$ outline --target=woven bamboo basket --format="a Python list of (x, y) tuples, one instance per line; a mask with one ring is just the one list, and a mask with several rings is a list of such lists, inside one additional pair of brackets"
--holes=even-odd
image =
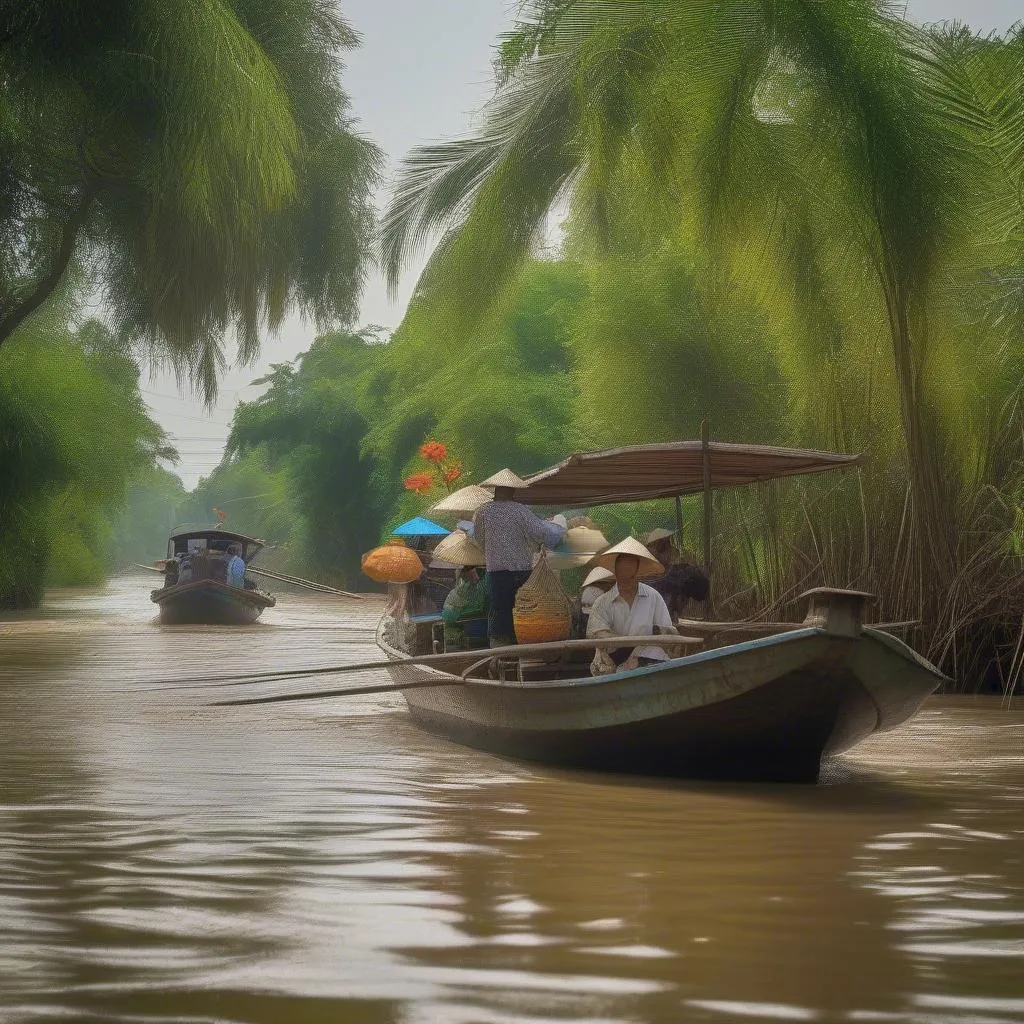
[(554, 642), (570, 639), (572, 624), (572, 606), (570, 600), (563, 591), (556, 575), (547, 563), (547, 559), (542, 555), (527, 581), (518, 591), (513, 609), (513, 624), (518, 644)]
[(361, 560), (362, 571), (372, 580), (383, 583), (410, 583), (419, 578), (423, 571), (423, 565), (417, 553), (400, 542), (389, 543), (374, 549), (364, 555)]

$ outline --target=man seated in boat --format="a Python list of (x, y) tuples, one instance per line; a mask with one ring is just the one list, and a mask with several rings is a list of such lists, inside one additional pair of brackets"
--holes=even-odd
[(484, 549), (491, 596), (488, 629), (489, 644), (493, 647), (515, 644), (513, 613), (516, 595), (531, 574), (535, 555), (540, 546), (555, 548), (566, 533), (566, 520), (542, 520), (524, 505), (514, 500), (517, 489), (525, 487), (525, 482), (508, 468), (482, 482), (481, 487), (494, 489), (494, 499), (477, 510), (473, 521), (475, 541)]
[[(593, 602), (586, 634), (591, 638), (627, 636), (649, 636), (658, 633), (678, 634), (663, 598), (652, 587), (640, 582), (640, 577), (661, 575), (663, 567), (644, 545), (630, 536), (595, 558), (594, 564), (614, 571), (615, 585)], [(668, 660), (668, 656), (663, 648), (655, 646), (624, 647), (596, 650), (591, 667), (592, 675), (602, 675)]]

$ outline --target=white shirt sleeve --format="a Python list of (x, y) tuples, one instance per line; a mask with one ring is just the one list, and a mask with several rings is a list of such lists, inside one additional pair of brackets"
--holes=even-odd
[(663, 632), (678, 634), (678, 630), (672, 621), (667, 605), (661, 594), (651, 588), (655, 599), (655, 603), (653, 619), (653, 625), (657, 626)]
[(612, 599), (612, 590), (603, 594), (596, 599), (591, 609), (587, 627), (587, 637), (598, 637), (604, 635), (614, 635), (613, 627), (608, 614)]

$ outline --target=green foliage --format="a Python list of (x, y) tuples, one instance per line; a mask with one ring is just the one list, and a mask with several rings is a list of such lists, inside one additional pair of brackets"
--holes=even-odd
[(31, 330), (23, 331), (0, 351), (0, 551), (0, 607), (27, 607), (38, 602), (44, 583), (62, 584), (100, 581), (112, 534), (111, 520), (122, 504), (129, 481), (162, 456), (173, 455), (159, 427), (150, 419), (138, 389), (138, 370), (124, 352), (124, 344), (98, 322), (87, 322), (74, 334), (58, 322), (36, 319)]
[(973, 164), (950, 139), (924, 38), (872, 0), (739, 0), (726, 4), (582, 0), (571, 5), (538, 4), (521, 27), (514, 62), (478, 137), (412, 153), (383, 228), (385, 266), (393, 276), (407, 252), (432, 229), (450, 231), (425, 279), (446, 287), (474, 311), (488, 291), (499, 295), (555, 203), (571, 182), (574, 233), (591, 239), (595, 252), (635, 260), (636, 250), (621, 230), (622, 212), (634, 213), (636, 192), (644, 194), (648, 221), (661, 229), (647, 245), (682, 232), (709, 263), (721, 262), (726, 278), (766, 275), (788, 284), (798, 299), (786, 303), (786, 315), (807, 314), (807, 332), (836, 326), (820, 317), (829, 282), (820, 263), (816, 227), (829, 220), (844, 252), (885, 314), (920, 553), (947, 570), (951, 534), (939, 464), (944, 455), (942, 425), (920, 371), (931, 355), (926, 307), (937, 285), (942, 253), (966, 224), (963, 192)]
[(625, 258), (608, 259), (593, 265), (591, 293), (573, 327), (573, 351), (578, 362), (581, 393), (577, 420), (592, 448), (698, 437), (702, 420), (710, 418), (719, 437), (784, 444), (790, 435), (786, 388), (764, 320), (756, 307), (744, 306), (734, 294), (716, 294), (679, 248), (650, 254), (643, 262)]
[(219, 524), (214, 509), (219, 509), (226, 513), (224, 528), (263, 539), (273, 546), (286, 546), (297, 514), (287, 474), (277, 466), (265, 448), (257, 447), (240, 456), (225, 459), (208, 477), (204, 477), (177, 509), (175, 527), (213, 528)]
[(165, 555), (168, 536), (179, 521), (179, 511), (185, 503), (187, 494), (178, 476), (159, 466), (150, 465), (138, 470), (131, 479), (122, 510), (114, 522), (111, 530), (112, 538), (108, 558), (108, 567), (115, 569), (124, 568), (136, 563), (146, 564)]
[[(471, 334), (461, 336), (448, 328), (449, 306), (428, 294), (415, 301), (367, 381), (366, 390), (377, 402), (364, 449), (383, 467), (392, 467), (380, 481), (384, 492), (393, 494), (416, 457), (418, 447), (428, 436), (446, 443), (463, 465), (464, 477), (457, 485), (482, 478), (507, 465), (525, 473), (557, 460), (578, 441), (574, 425), (578, 384), (570, 331), (588, 289), (582, 269), (566, 262), (534, 261), (525, 268), (503, 303), (495, 307)], [(405, 495), (392, 512), (394, 521), (420, 512), (440, 495)]]
[[(486, 338), (503, 316), (552, 212), (568, 202), (564, 252), (583, 272), (587, 292), (570, 313), (567, 352), (577, 400), (557, 458), (572, 448), (695, 435), (701, 417), (710, 417), (714, 436), (866, 451), (869, 468), (838, 483), (813, 480), (719, 495), (713, 548), (716, 589), (724, 612), (741, 615), (780, 608), (813, 582), (862, 586), (878, 593), (880, 617), (921, 619), (920, 646), (952, 669), (977, 674), (1019, 628), (1024, 602), (1013, 546), (1024, 471), (1020, 391), (1024, 313), (1024, 32), (982, 39), (957, 26), (926, 33), (874, 0), (743, 0), (678, 4), (668, 0), (540, 0), (522, 6), (520, 25), (501, 43), (498, 90), (475, 137), (415, 150), (408, 158), (381, 233), (385, 269), (394, 279), (410, 253), (436, 231), (443, 237), (420, 282), (421, 300), (395, 337), (424, 365), (417, 337), (446, 338), (446, 359), (424, 373), (432, 384), (465, 367), (464, 347), (449, 338)], [(410, 398), (382, 455), (404, 459), (426, 432), (441, 433), (431, 403)], [(625, 508), (596, 513), (613, 533), (647, 526), (639, 511)], [(413, 379), (411, 362), (387, 383), (396, 394)]]
[(339, 333), (321, 336), (295, 363), (274, 365), (271, 374), (259, 382), (269, 384), (267, 392), (254, 402), (240, 404), (236, 411), (224, 463), (197, 488), (185, 509), (196, 521), (209, 520), (214, 506), (228, 512), (228, 526), (266, 538), (278, 548), (275, 561), (297, 572), (342, 583), (358, 574), (360, 556), (376, 543), (384, 512), (382, 498), (372, 485), (373, 465), (361, 455), (360, 444), (369, 424), (358, 380), (376, 363), (380, 347), (373, 330), (357, 334)]
[(243, 362), (256, 356), (260, 329), (276, 329), (290, 309), (299, 308), (323, 327), (353, 318), (360, 289), (371, 218), (368, 195), (377, 180), (380, 152), (356, 133), (340, 82), (341, 54), (356, 38), (331, 3), (312, 0), (1, 0), (0, 10), (0, 344), (49, 297), (74, 259), (90, 271), (120, 332), (170, 364), (212, 401), (225, 335), (235, 334)]

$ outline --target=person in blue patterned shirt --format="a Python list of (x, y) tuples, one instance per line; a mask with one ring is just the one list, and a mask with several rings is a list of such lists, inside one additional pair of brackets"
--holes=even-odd
[(228, 547), (229, 562), (228, 560), (226, 577), (228, 585), (240, 588), (244, 587), (245, 574), (246, 568), (245, 563), (241, 556), (241, 545), (233, 544)]
[(510, 470), (506, 469), (484, 481), (480, 486), (494, 488), (494, 499), (477, 510), (473, 520), (474, 538), (484, 550), (491, 597), (488, 619), (488, 639), (492, 648), (515, 643), (512, 613), (516, 595), (531, 573), (535, 554), (541, 545), (553, 548), (562, 540), (567, 528), (557, 522), (540, 519), (528, 508), (515, 500), (516, 490), (526, 486), (525, 482)]

